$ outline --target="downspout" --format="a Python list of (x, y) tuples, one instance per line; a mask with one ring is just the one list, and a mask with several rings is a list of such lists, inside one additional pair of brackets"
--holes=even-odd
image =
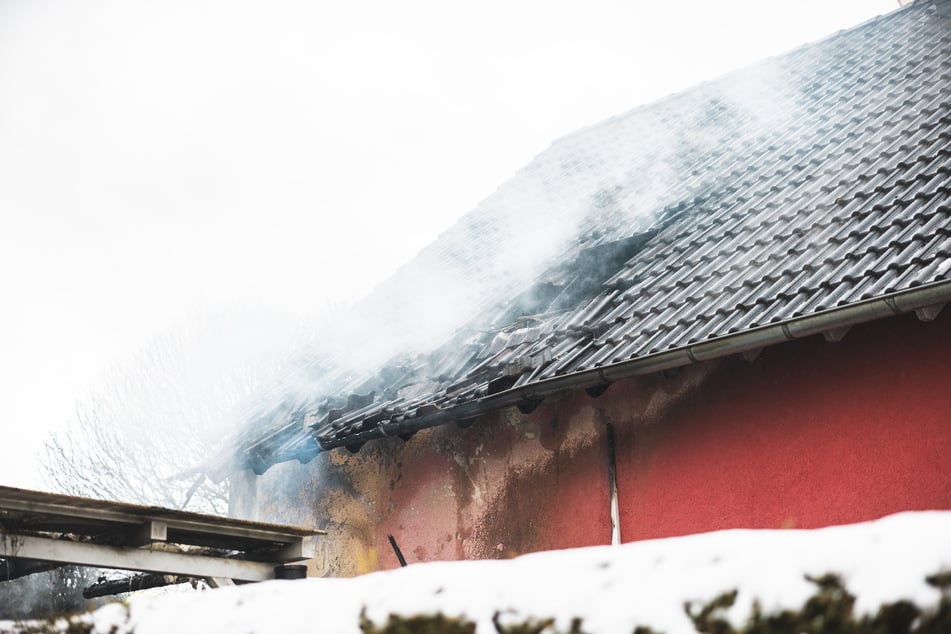
[(608, 465), (611, 532), (611, 545), (614, 546), (620, 545), (621, 541), (620, 522), (619, 503), (617, 483), (616, 462), (616, 452), (615, 437), (613, 427), (611, 423), (606, 423), (606, 434), (609, 460)]

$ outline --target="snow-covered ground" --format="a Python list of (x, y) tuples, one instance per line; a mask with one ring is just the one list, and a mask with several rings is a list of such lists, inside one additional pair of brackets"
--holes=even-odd
[[(557, 631), (567, 631), (573, 618), (583, 618), (583, 630), (588, 633), (631, 632), (640, 625), (671, 634), (696, 631), (684, 610), (684, 602), (705, 603), (726, 591), (739, 590), (736, 602), (726, 613), (731, 622), (741, 625), (748, 618), (755, 598), (766, 614), (782, 608), (799, 609), (817, 589), (806, 577), (838, 573), (849, 591), (856, 596), (856, 613), (873, 615), (882, 604), (905, 599), (926, 610), (937, 605), (942, 593), (924, 580), (927, 575), (951, 571), (951, 512), (901, 513), (868, 523), (813, 530), (733, 530), (623, 545), (533, 554), (511, 560), (420, 564), (352, 579), (316, 579), (270, 582), (224, 589), (130, 600), (128, 607), (114, 603), (82, 618), (97, 632), (240, 634), (286, 634), (298, 632), (358, 633), (361, 611), (376, 624), (384, 624), (391, 615), (441, 614), (464, 617), (477, 624), (477, 633), (495, 633), (494, 614), (504, 623), (554, 617)], [(0, 624), (0, 632), (17, 631), (13, 623)]]

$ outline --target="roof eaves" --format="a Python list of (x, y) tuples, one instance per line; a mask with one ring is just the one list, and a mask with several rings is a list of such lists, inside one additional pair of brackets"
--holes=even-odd
[(544, 379), (450, 407), (436, 410), (415, 418), (405, 419), (399, 423), (383, 422), (372, 428), (338, 438), (318, 440), (321, 448), (326, 450), (342, 446), (357, 447), (369, 440), (386, 436), (410, 433), (456, 420), (465, 420), (495, 410), (538, 400), (567, 390), (595, 388), (628, 377), (667, 370), (695, 363), (747, 352), (784, 342), (901, 314), (919, 311), (951, 302), (951, 281), (942, 281), (876, 297), (866, 300), (693, 344), (651, 354), (605, 366)]

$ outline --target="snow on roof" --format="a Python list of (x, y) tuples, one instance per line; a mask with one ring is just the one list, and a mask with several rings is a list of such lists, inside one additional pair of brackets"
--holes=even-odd
[[(805, 576), (839, 575), (846, 589), (856, 597), (855, 616), (875, 614), (881, 605), (907, 599), (923, 610), (934, 609), (942, 593), (924, 579), (933, 574), (951, 571), (951, 512), (901, 513), (868, 523), (811, 530), (731, 530), (615, 546), (539, 553), (504, 561), (426, 563), (350, 579), (312, 579), (301, 581), (274, 581), (219, 590), (131, 600), (129, 612), (120, 604), (105, 607), (82, 619), (95, 624), (94, 632), (133, 632), (140, 634), (176, 632), (282, 634), (297, 632), (357, 634), (361, 612), (380, 626), (393, 614), (407, 616), (438, 613), (475, 622), (478, 634), (494, 634), (493, 616), (508, 624), (554, 617), (557, 631), (567, 631), (573, 619), (582, 618), (582, 631), (592, 634), (630, 632), (639, 625), (670, 634), (695, 632), (683, 604), (703, 605), (725, 592), (739, 590), (734, 605), (723, 615), (738, 626), (748, 619), (755, 599), (767, 615), (785, 608), (798, 609), (817, 589)], [(0, 623), (0, 633), (17, 632), (16, 625)]]

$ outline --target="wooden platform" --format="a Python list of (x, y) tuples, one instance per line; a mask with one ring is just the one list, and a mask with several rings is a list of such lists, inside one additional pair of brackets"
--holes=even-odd
[(313, 539), (324, 531), (300, 527), (270, 524), (168, 509), (61, 495), (0, 486), (0, 559), (7, 560), (0, 569), (0, 581), (63, 564), (72, 564), (224, 580), (258, 581), (275, 578), (275, 567), (312, 558), (314, 551)]

